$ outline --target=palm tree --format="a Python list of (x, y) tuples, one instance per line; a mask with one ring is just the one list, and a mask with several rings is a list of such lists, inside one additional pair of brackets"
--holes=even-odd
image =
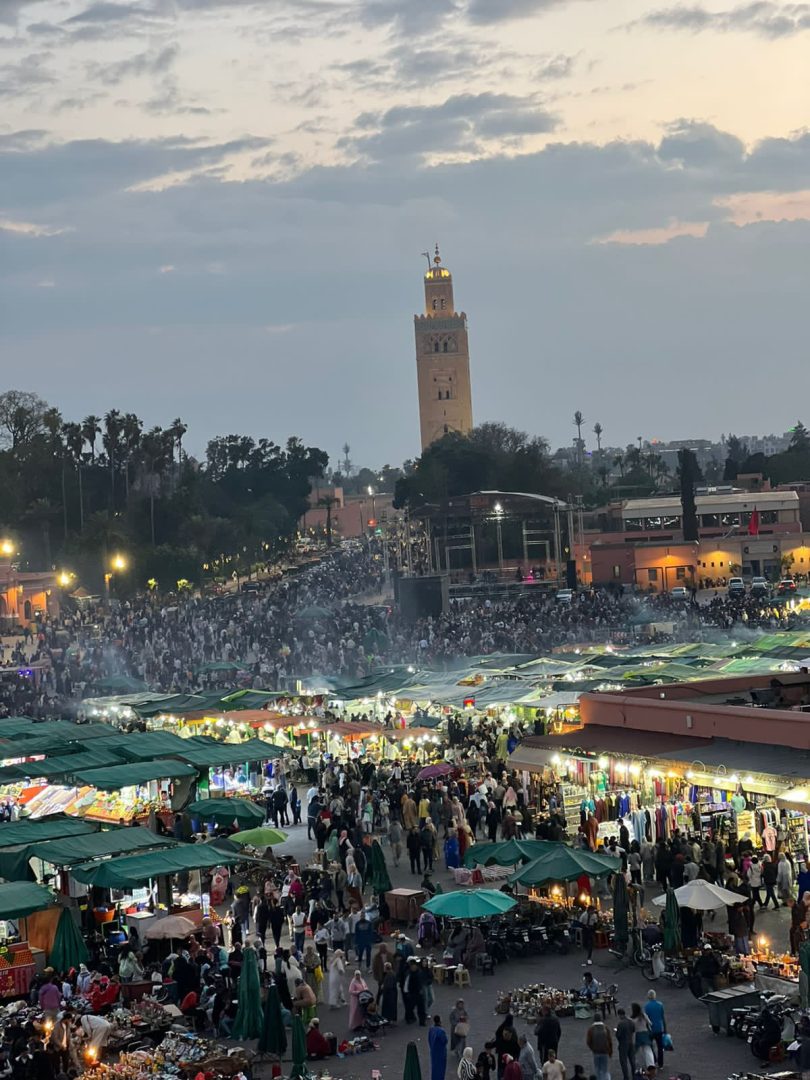
[(61, 506), (63, 525), (63, 538), (67, 539), (68, 529), (67, 502), (66, 493), (66, 449), (62, 437), (62, 416), (57, 408), (49, 408), (43, 413), (42, 420), (45, 437), (47, 438), (51, 451), (59, 459), (61, 478)]
[(140, 446), (142, 430), (142, 422), (136, 414), (126, 413), (122, 420), (122, 438), (125, 455), (125, 465), (124, 469), (126, 501), (129, 504), (130, 466), (132, 460)]
[(107, 454), (110, 472), (111, 494), (111, 509), (115, 513), (115, 472), (123, 425), (121, 415), (118, 410), (112, 409), (105, 414), (104, 421), (105, 428), (102, 441)]
[(580, 410), (576, 410), (573, 419), (573, 423), (577, 430), (577, 440), (576, 451), (577, 463), (581, 465), (583, 456), (584, 445), (582, 439), (582, 427), (584, 423), (584, 416)]
[(177, 446), (178, 456), (178, 465), (182, 464), (182, 441), (184, 436), (187, 431), (187, 427), (180, 418), (175, 418), (168, 430), (171, 434)]
[(597, 421), (594, 425), (593, 430), (596, 437), (597, 443), (597, 450), (601, 455), (601, 437), (603, 433), (603, 428), (600, 422)]
[(81, 430), (84, 441), (88, 443), (90, 447), (90, 451), (91, 463), (95, 463), (95, 445), (97, 436), (101, 433), (100, 418), (91, 414), (82, 421)]
[(625, 456), (621, 453), (619, 453), (613, 458), (612, 465), (619, 469), (620, 475), (623, 478), (625, 474)]
[(328, 495), (324, 495), (317, 499), (317, 505), (326, 508), (326, 524), (325, 522), (327, 548), (331, 548), (332, 544), (332, 508), (338, 501), (334, 496)]
[(166, 467), (173, 459), (173, 449), (174, 441), (170, 432), (156, 427), (143, 435), (141, 443), (141, 456), (148, 479), (149, 485), (151, 542), (154, 548), (156, 541), (154, 508), (155, 490)]
[(610, 470), (606, 465), (601, 465), (598, 469), (598, 474), (602, 481), (603, 486), (606, 487), (608, 486), (608, 481)]
[(81, 424), (69, 422), (62, 426), (62, 436), (65, 446), (77, 472), (78, 486), (80, 533), (84, 532), (84, 517), (82, 471), (84, 438)]

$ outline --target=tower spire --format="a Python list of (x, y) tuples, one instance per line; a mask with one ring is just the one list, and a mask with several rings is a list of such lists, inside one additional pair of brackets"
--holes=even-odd
[(441, 258), (439, 250), (438, 242), (436, 242), (435, 247), (435, 253), (433, 262), (438, 267), (441, 263)]

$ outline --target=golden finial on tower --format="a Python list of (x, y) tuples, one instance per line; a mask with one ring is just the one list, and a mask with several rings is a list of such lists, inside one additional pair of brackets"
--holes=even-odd
[(441, 263), (441, 257), (439, 251), (438, 243), (436, 243), (435, 248), (435, 253), (433, 262), (438, 267)]

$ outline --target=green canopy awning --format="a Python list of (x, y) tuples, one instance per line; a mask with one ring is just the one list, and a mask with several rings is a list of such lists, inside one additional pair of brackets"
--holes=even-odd
[(21, 844), (54, 839), (61, 837), (82, 835), (98, 831), (98, 826), (90, 822), (61, 814), (56, 814), (37, 819), (23, 819), (13, 822), (0, 824), (0, 849)]
[(271, 701), (286, 697), (295, 696), (288, 693), (274, 691), (254, 690), (243, 690), (228, 694), (220, 699), (220, 708), (225, 712), (237, 710), (253, 709), (261, 709)]
[(580, 849), (571, 848), (564, 844), (552, 844), (553, 850), (531, 861), (510, 877), (509, 882), (539, 886), (549, 883), (575, 880), (583, 874), (596, 878), (621, 871), (621, 860), (610, 856), (600, 855)]
[(220, 798), (199, 800), (190, 804), (186, 808), (186, 812), (191, 815), (195, 815), (206, 820), (212, 820), (226, 826), (231, 824), (235, 821), (241, 826), (248, 826), (263, 823), (265, 819), (265, 809), (245, 798)]
[(110, 860), (85, 863), (73, 866), (71, 872), (72, 876), (82, 883), (108, 888), (129, 888), (144, 885), (151, 879), (177, 873), (182, 870), (189, 870), (231, 865), (244, 860), (244, 856), (225, 853), (208, 844), (182, 844), (174, 847)]
[(82, 836), (68, 837), (27, 845), (28, 859), (36, 857), (56, 866), (71, 866), (94, 858), (175, 845), (173, 838), (159, 836), (142, 827), (123, 827)]
[(101, 790), (114, 791), (160, 779), (173, 779), (196, 775), (197, 771), (191, 764), (175, 760), (165, 760), (130, 763), (106, 768), (78, 771), (74, 776), (78, 781)]
[(196, 766), (208, 768), (217, 766), (239, 764), (271, 759), (280, 755), (282, 751), (274, 745), (258, 739), (252, 739), (240, 744), (211, 744), (207, 746), (192, 746), (176, 755)]
[(14, 882), (0, 884), (0, 920), (16, 919), (50, 907), (54, 904), (54, 896), (49, 889), (32, 882)]
[(464, 864), (468, 867), (476, 865), (489, 865), (512, 866), (518, 863), (524, 863), (539, 857), (548, 851), (553, 845), (551, 841), (511, 839), (506, 841), (477, 843), (471, 846), (465, 853)]
[[(174, 757), (188, 749), (188, 740), (166, 731), (154, 731), (150, 732), (137, 732), (126, 734), (119, 734), (116, 738), (114, 748), (125, 761), (150, 761), (160, 758)], [(109, 747), (105, 743), (105, 749)]]
[(100, 744), (98, 747), (70, 755), (50, 757), (33, 761), (29, 761), (0, 768), (0, 783), (29, 778), (36, 779), (42, 778), (54, 781), (73, 776), (78, 770), (122, 764), (123, 758), (115, 751), (103, 749), (104, 744)]

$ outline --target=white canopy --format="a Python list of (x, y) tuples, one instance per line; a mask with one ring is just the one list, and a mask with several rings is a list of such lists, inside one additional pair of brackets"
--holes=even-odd
[[(726, 906), (732, 906), (742, 903), (745, 899), (742, 895), (735, 893), (702, 879), (696, 879), (674, 890), (674, 894), (679, 907), (685, 907), (699, 911), (719, 910)], [(666, 902), (666, 893), (653, 899), (652, 903), (662, 908)]]

